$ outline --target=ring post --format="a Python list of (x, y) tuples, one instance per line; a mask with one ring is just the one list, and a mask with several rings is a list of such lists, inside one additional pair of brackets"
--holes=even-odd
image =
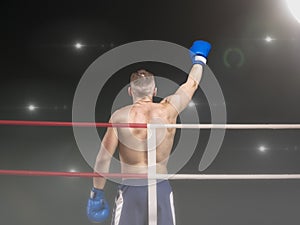
[(151, 127), (151, 124), (147, 124), (147, 136), (148, 140), (147, 145), (148, 155), (147, 153), (148, 159), (148, 221), (149, 219), (148, 224), (151, 225), (157, 225), (157, 191), (156, 180), (154, 180), (150, 179), (156, 177), (156, 128)]

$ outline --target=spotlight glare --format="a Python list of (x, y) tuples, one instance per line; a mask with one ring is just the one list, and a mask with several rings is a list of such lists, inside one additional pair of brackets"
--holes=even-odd
[(260, 145), (258, 149), (260, 152), (264, 152), (268, 149), (264, 146), (262, 145), (261, 146)]
[(265, 41), (269, 43), (273, 41), (274, 39), (272, 37), (268, 36), (265, 38)]
[(196, 105), (194, 101), (190, 101), (188, 105), (190, 107), (195, 107), (195, 105)]
[(29, 105), (28, 108), (28, 110), (33, 111), (37, 108), (33, 105)]
[(80, 49), (84, 46), (80, 43), (76, 43), (75, 46), (76, 49)]
[(300, 24), (300, 1), (298, 0), (286, 0), (288, 7), (291, 13)]

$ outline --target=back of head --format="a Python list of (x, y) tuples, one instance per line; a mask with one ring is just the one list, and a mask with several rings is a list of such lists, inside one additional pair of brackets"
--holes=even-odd
[(152, 97), (155, 91), (155, 84), (154, 75), (151, 73), (143, 69), (141, 70), (139, 70), (131, 74), (130, 81), (130, 82), (132, 93), (136, 98), (143, 98), (147, 96)]

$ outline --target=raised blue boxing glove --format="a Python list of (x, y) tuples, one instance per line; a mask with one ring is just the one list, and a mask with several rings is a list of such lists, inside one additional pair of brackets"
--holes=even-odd
[(204, 65), (206, 64), (208, 55), (211, 49), (211, 44), (205, 41), (199, 40), (197, 41), (195, 41), (190, 49), (190, 53), (193, 64), (199, 64)]
[(88, 199), (87, 208), (87, 216), (90, 221), (95, 223), (99, 223), (102, 222), (108, 218), (110, 211), (109, 206), (106, 200), (104, 195), (104, 191), (96, 188), (92, 188), (90, 195), (90, 198)]

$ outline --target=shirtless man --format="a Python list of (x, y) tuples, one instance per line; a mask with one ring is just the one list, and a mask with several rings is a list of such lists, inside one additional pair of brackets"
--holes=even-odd
[[(149, 123), (174, 124), (180, 112), (185, 109), (192, 98), (199, 85), (203, 71), (203, 66), (209, 53), (211, 47), (209, 43), (202, 41), (195, 41), (190, 51), (193, 64), (187, 80), (174, 94), (165, 98), (159, 103), (153, 103), (152, 99), (156, 94), (157, 90), (155, 86), (154, 76), (149, 72), (145, 70), (140, 70), (132, 74), (130, 80), (130, 86), (127, 91), (132, 98), (133, 104), (122, 108), (113, 113), (109, 122), (112, 123)], [(94, 169), (96, 173), (108, 173), (112, 156), (118, 147), (122, 173), (147, 173), (147, 130), (143, 128), (108, 128), (102, 142), (96, 161)], [(134, 185), (134, 180), (126, 180), (119, 188), (112, 220), (112, 225), (146, 225), (148, 220), (147, 185), (139, 186)], [(109, 206), (105, 199), (103, 190), (107, 179), (98, 177), (93, 179), (93, 187), (88, 201), (87, 212), (88, 218), (93, 222), (103, 222), (109, 215)], [(157, 206), (158, 210), (157, 215), (157, 219), (158, 225), (175, 225), (175, 220), (172, 190), (168, 181), (162, 181), (157, 184)], [(156, 152), (156, 161), (157, 173), (162, 174), (167, 173), (167, 163), (172, 148), (176, 129), (157, 129), (156, 136), (157, 141)]]

